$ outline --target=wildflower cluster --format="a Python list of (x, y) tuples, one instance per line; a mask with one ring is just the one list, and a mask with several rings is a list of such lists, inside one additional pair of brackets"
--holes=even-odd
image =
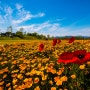
[(84, 41), (82, 44), (82, 41), (75, 40), (75, 38), (73, 37), (68, 40), (70, 41), (65, 40), (55, 39), (52, 41), (47, 40), (47, 41), (28, 42), (28, 43), (25, 42), (21, 43), (11, 44), (0, 46), (0, 90), (89, 90), (90, 88), (90, 84), (89, 86), (90, 80), (90, 58), (89, 41)]

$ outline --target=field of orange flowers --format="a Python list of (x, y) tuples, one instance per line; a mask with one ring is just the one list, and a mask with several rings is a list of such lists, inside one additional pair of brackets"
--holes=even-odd
[[(53, 43), (52, 40), (41, 40), (43, 41), (38, 41), (20, 42), (16, 42), (13, 44), (4, 44), (0, 46), (0, 90), (90, 90), (90, 59), (88, 55), (88, 59), (89, 58), (85, 63), (77, 64), (79, 63), (66, 63), (60, 62), (60, 60), (59, 58), (62, 53), (67, 52), (73, 52), (76, 50), (86, 50), (86, 52), (90, 52), (90, 40), (75, 40), (74, 42), (68, 43), (68, 41), (66, 40), (62, 40), (58, 42), (58, 44)], [(81, 61), (84, 59), (80, 58)], [(80, 55), (82, 56), (83, 54), (81, 53)]]

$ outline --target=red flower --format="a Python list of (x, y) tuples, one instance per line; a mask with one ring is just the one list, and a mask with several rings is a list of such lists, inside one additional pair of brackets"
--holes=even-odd
[(74, 58), (73, 57), (73, 53), (71, 52), (66, 52), (62, 53), (60, 56), (59, 54), (59, 58), (65, 60)]
[(78, 51), (70, 52), (65, 52), (63, 53), (59, 56), (58, 63), (62, 63), (66, 64), (70, 63), (81, 64), (85, 63), (90, 60), (90, 52), (87, 53), (85, 50), (76, 50)]
[(77, 59), (76, 57), (71, 58), (73, 59), (61, 60), (63, 59), (58, 59), (58, 63), (62, 63), (66, 64), (71, 63), (75, 63)]
[(74, 51), (74, 56), (78, 58), (77, 59), (75, 63), (80, 64), (84, 63), (90, 60), (90, 52), (87, 53), (86, 50), (76, 50), (78, 51)]
[(75, 38), (76, 37), (72, 37), (69, 39), (69, 43), (70, 43), (74, 42)]
[(44, 44), (40, 44), (39, 47), (39, 51), (42, 51), (44, 48)]
[(53, 45), (54, 47), (57, 43), (57, 39), (55, 37), (53, 40)]
[(84, 58), (85, 54), (86, 54), (86, 50), (76, 50), (78, 51), (74, 51), (74, 56), (80, 58), (80, 59)]
[(55, 46), (57, 44), (53, 42), (53, 44), (51, 45)]
[(65, 52), (63, 53), (59, 56), (58, 63), (62, 63), (66, 64), (76, 62), (77, 58), (75, 56), (74, 58), (73, 52)]
[(57, 41), (57, 44), (60, 44), (61, 40), (59, 38)]

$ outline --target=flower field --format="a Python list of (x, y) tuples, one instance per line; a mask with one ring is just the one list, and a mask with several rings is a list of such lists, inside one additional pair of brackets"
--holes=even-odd
[(0, 90), (90, 90), (90, 40), (74, 40), (74, 38), (71, 38), (71, 40), (56, 40), (58, 39), (51, 40), (47, 40), (23, 42), (16, 42), (8, 44), (4, 44), (0, 46)]

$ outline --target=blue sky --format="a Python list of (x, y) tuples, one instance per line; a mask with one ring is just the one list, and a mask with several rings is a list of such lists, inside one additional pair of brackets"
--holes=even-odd
[(48, 34), (52, 36), (58, 36), (75, 35), (79, 35), (90, 36), (90, 0), (0, 0), (0, 32), (5, 32), (7, 29), (7, 27), (12, 26), (13, 28), (13, 32), (15, 32), (21, 28), (24, 28), (24, 31), (29, 32), (36, 32), (40, 34), (48, 35)]

